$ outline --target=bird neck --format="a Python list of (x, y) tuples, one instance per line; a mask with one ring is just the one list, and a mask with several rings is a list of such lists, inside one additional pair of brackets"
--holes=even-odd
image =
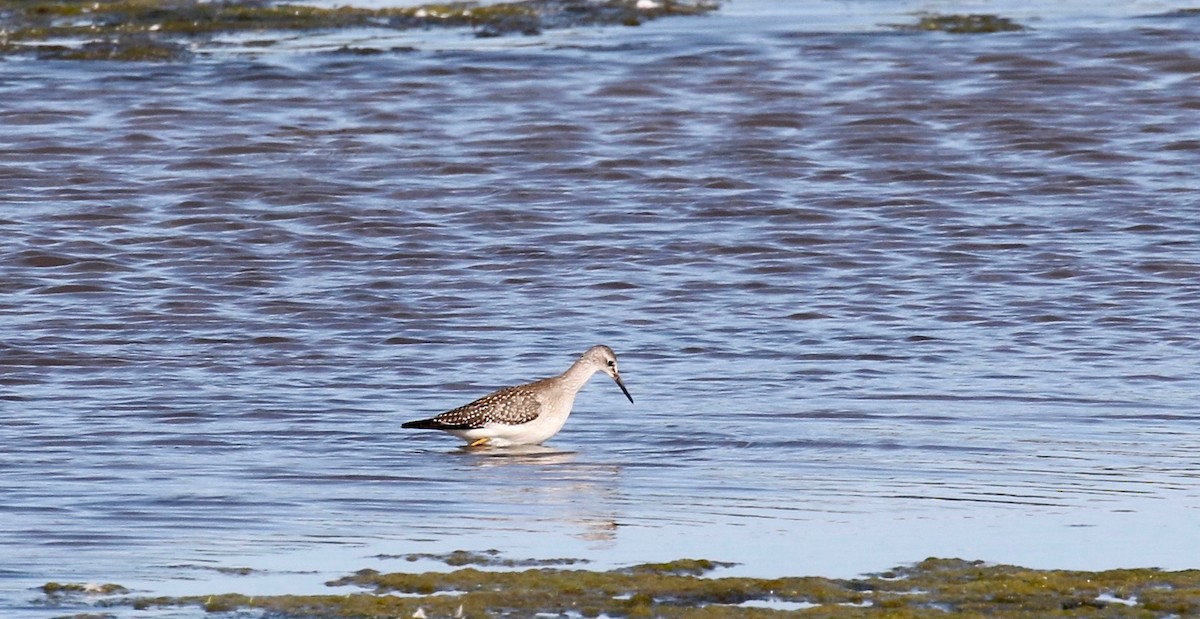
[(564, 383), (573, 391), (579, 391), (598, 370), (594, 364), (585, 362), (585, 360), (581, 358), (574, 363), (569, 369), (560, 376)]

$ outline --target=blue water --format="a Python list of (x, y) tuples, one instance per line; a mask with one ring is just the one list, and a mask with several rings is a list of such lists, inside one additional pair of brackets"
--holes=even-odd
[[(536, 37), (449, 45), (363, 57), (307, 51), (224, 53), (169, 65), (8, 61), (0, 64), (0, 434), (0, 608), (6, 616), (44, 618), (78, 611), (36, 605), (43, 582), (118, 582), (145, 594), (321, 592), (325, 580), (360, 568), (427, 569), (396, 554), (496, 549), (513, 558), (584, 557), (596, 568), (688, 556), (739, 562), (725, 573), (851, 576), (937, 555), (1061, 568), (1194, 567), (1200, 546), (1200, 382), (1194, 360), (1200, 348), (1200, 60), (1195, 17), (1145, 17), (1172, 7), (1059, 7), (1043, 16), (1020, 5), (996, 5), (1036, 29), (987, 37), (898, 33), (880, 25), (910, 16), (869, 17), (878, 3), (846, 3), (813, 18), (812, 8), (738, 1), (713, 17)], [(465, 453), (451, 437), (399, 429), (399, 423), (450, 409), (502, 386), (557, 374), (594, 343), (614, 347), (635, 405), (601, 376), (582, 391), (566, 428), (540, 450)], [(216, 569), (252, 567), (247, 577)]]

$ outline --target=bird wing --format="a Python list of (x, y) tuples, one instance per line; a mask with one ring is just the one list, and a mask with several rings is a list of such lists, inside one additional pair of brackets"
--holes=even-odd
[(524, 386), (504, 388), (470, 403), (435, 416), (432, 420), (444, 426), (453, 426), (463, 429), (478, 428), (490, 423), (517, 425), (532, 421), (538, 417), (541, 406), (535, 395)]

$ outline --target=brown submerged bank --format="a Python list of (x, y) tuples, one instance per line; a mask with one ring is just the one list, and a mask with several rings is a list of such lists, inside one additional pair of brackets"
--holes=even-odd
[[(108, 597), (98, 604), (143, 609), (167, 606), (198, 606), (212, 613), (236, 613), (253, 609), (268, 617), (294, 618), (455, 617), (529, 617), (541, 613), (577, 617), (652, 617), (679, 618), (766, 617), (793, 614), (808, 617), (884, 617), (888, 618), (959, 617), (1026, 618), (1063, 617), (1149, 618), (1195, 616), (1200, 613), (1200, 570), (1169, 572), (1152, 569), (1124, 569), (1095, 572), (1030, 569), (954, 559), (927, 559), (921, 563), (858, 579), (833, 579), (817, 577), (756, 578), (711, 576), (712, 570), (729, 565), (697, 559), (603, 571), (545, 568), (516, 571), (485, 571), (470, 567), (448, 572), (400, 573), (383, 574), (369, 569), (328, 583), (334, 586), (353, 585), (366, 589), (361, 593), (254, 597), (236, 594), (183, 597)], [(52, 604), (79, 590), (74, 585), (46, 584), (44, 593)], [(122, 587), (107, 585), (121, 595)]]
[[(214, 35), (242, 32), (264, 32), (264, 38), (256, 44), (265, 47), (272, 45), (271, 33), (306, 31), (331, 31), (350, 28), (416, 29), (429, 28), (469, 28), (479, 37), (538, 33), (545, 29), (595, 25), (637, 25), (660, 17), (705, 14), (718, 9), (716, 0), (658, 0), (640, 3), (635, 0), (524, 0), (483, 5), (476, 2), (435, 3), (416, 7), (373, 9), (349, 7), (324, 8), (259, 0), (218, 0), (207, 2), (192, 0), (0, 0), (0, 54), (30, 54), (44, 58), (142, 60), (177, 60), (189, 57), (194, 46), (210, 41)], [(67, 41), (85, 41), (75, 46)]]

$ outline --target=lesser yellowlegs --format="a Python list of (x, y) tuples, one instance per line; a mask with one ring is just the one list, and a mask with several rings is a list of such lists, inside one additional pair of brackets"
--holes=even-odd
[(464, 405), (431, 418), (403, 423), (402, 428), (442, 430), (465, 440), (472, 446), (499, 446), (540, 444), (559, 432), (569, 416), (577, 393), (597, 371), (602, 371), (613, 379), (632, 404), (632, 399), (620, 376), (614, 352), (608, 346), (598, 345), (590, 348), (569, 368), (560, 375), (526, 384), (505, 388)]

